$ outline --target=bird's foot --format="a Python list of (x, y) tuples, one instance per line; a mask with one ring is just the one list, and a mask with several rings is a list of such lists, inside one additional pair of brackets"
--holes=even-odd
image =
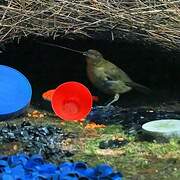
[(110, 107), (114, 102), (118, 101), (120, 96), (118, 95), (120, 94), (115, 94), (114, 98), (111, 102), (106, 105), (106, 107)]

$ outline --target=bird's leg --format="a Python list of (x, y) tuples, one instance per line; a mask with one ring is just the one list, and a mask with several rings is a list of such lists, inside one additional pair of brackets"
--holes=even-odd
[(118, 101), (118, 100), (120, 96), (119, 94), (115, 94), (114, 98), (111, 102), (106, 105), (107, 106), (109, 106), (115, 102)]

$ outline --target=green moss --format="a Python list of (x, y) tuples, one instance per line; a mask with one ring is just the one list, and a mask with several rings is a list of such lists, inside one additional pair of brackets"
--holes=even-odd
[[(73, 158), (73, 160), (81, 160), (87, 162), (91, 165), (96, 165), (100, 163), (106, 163), (112, 166), (123, 173), (126, 179), (131, 179), (136, 178), (141, 180), (146, 179), (171, 179), (175, 180), (180, 178), (180, 174), (178, 170), (180, 167), (180, 144), (178, 143), (178, 139), (172, 139), (169, 143), (165, 143), (161, 144), (154, 142), (146, 142), (138, 141), (132, 136), (125, 135), (121, 127), (115, 126), (108, 126), (108, 128), (96, 130), (100, 136), (95, 138), (91, 137), (85, 139), (83, 148), (80, 146), (77, 154)], [(97, 154), (98, 150), (101, 151), (98, 146), (100, 141), (112, 138), (114, 136), (123, 137), (129, 141), (129, 144), (121, 148), (116, 149), (113, 151), (111, 151), (112, 155), (103, 155)]]

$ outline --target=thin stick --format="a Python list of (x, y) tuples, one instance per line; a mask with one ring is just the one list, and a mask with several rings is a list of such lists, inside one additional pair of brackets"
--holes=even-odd
[(70, 48), (59, 45), (54, 44), (50, 43), (45, 43), (47, 42), (43, 43), (45, 42), (40, 42), (38, 43), (48, 45), (53, 47), (57, 47), (68, 50), (74, 52), (81, 54), (85, 54), (83, 53), (85, 52), (76, 50)]

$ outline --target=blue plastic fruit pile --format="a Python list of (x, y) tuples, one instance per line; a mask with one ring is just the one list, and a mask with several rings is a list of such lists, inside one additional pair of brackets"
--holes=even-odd
[(70, 162), (66, 162), (62, 163), (58, 166), (54, 165), (55, 164), (45, 162), (42, 157), (43, 156), (38, 155), (34, 155), (30, 157), (24, 154), (16, 154), (18, 155), (8, 156), (1, 156), (0, 159), (0, 180), (120, 180), (122, 179), (122, 175), (118, 172), (114, 172), (112, 168), (106, 164), (102, 164), (95, 167), (96, 168), (88, 167), (86, 163), (80, 162), (76, 162), (74, 163)]

